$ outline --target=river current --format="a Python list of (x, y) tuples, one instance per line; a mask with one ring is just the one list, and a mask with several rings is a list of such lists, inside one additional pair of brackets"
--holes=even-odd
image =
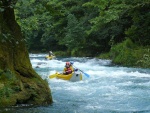
[[(123, 67), (117, 66), (112, 64), (110, 60), (104, 60), (93, 58), (84, 57), (80, 58), (76, 57), (64, 58), (57, 57), (52, 60), (47, 60), (44, 58), (47, 54), (30, 54), (30, 58), (32, 65), (35, 70), (43, 79), (47, 80), (52, 93), (53, 101), (52, 105), (47, 106), (35, 107), (29, 107), (25, 105), (12, 108), (5, 109), (4, 112), (11, 113), (150, 113), (150, 69), (132, 68)], [(66, 81), (58, 79), (49, 79), (48, 76), (55, 73), (57, 71), (62, 73), (66, 61), (73, 61), (75, 66), (79, 69), (91, 76), (89, 78), (83, 74), (83, 81), (74, 82)]]

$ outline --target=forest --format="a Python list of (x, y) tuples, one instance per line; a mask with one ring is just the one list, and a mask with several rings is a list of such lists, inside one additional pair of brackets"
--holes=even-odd
[[(61, 110), (73, 106), (73, 109), (86, 107), (93, 103), (93, 97), (98, 97), (94, 99), (96, 103), (92, 109), (94, 109), (101, 104), (105, 106), (110, 104), (107, 100), (111, 98), (116, 100), (111, 101), (112, 112), (114, 112), (114, 105), (115, 105), (117, 112), (120, 105), (122, 106), (121, 113), (124, 109), (126, 111), (130, 105), (131, 112), (140, 112), (144, 109), (148, 112), (149, 108), (149, 104), (147, 100), (149, 99), (149, 80), (150, 58), (150, 0), (81, 0), (24, 0), (0, 0), (0, 107), (6, 107), (12, 108), (13, 105), (17, 110), (19, 106), (25, 104), (25, 106), (29, 110), (27, 105), (48, 105), (53, 103), (52, 95), (50, 85), (47, 80), (38, 75), (38, 74), (32, 66), (29, 53), (48, 53), (48, 51), (53, 51), (56, 57), (67, 58), (77, 57), (78, 58), (95, 59), (93, 72), (95, 72), (94, 78), (83, 81), (82, 84), (88, 85), (84, 88), (80, 83), (73, 83), (80, 89), (78, 93), (79, 96), (74, 96), (72, 92), (74, 88), (67, 89), (69, 85), (67, 82), (62, 82), (67, 88), (62, 88), (61, 84), (60, 86), (54, 85), (61, 88), (53, 88), (53, 90), (58, 97), (55, 101), (58, 105), (51, 106), (50, 110), (53, 106), (55, 110)], [(109, 66), (103, 66), (106, 67), (113, 66), (109, 70), (102, 68), (100, 69), (96, 67), (95, 63), (97, 63), (97, 58), (102, 59), (109, 59), (112, 61)], [(98, 91), (98, 96), (95, 96), (95, 92), (99, 90), (99, 86), (103, 86), (99, 93)], [(61, 98), (60, 93), (64, 95), (67, 99)], [(122, 66), (125, 66), (124, 70), (119, 71)], [(71, 92), (68, 97), (65, 91)], [(135, 70), (133, 68), (129, 69), (125, 67), (136, 67)], [(60, 107), (59, 102), (66, 107)], [(114, 93), (109, 89), (114, 89), (114, 85), (115, 87)], [(105, 99), (101, 101), (97, 104), (97, 100)], [(103, 93), (100, 99), (99, 94), (101, 92)], [(99, 82), (99, 80), (105, 80), (104, 82)], [(50, 69), (50, 67), (45, 67), (45, 69)], [(92, 65), (89, 65), (88, 71)], [(93, 95), (89, 97), (88, 93)], [(118, 91), (120, 97), (118, 99)], [(65, 106), (66, 102), (69, 106)], [(7, 108), (5, 112), (9, 112)], [(50, 82), (53, 83), (60, 83), (58, 82)], [(96, 87), (91, 87), (96, 84)], [(71, 102), (78, 102), (75, 104)], [(83, 71), (79, 70), (86, 75)], [(99, 65), (102, 62), (98, 62)], [(86, 63), (82, 67), (87, 65)], [(105, 73), (99, 73), (100, 71)], [(60, 90), (56, 90), (54, 89), (62, 89)], [(74, 98), (68, 98), (69, 96)], [(87, 101), (81, 101), (82, 99)], [(68, 100), (72, 100), (69, 103)], [(41, 108), (41, 109), (43, 113), (43, 108)], [(45, 59), (46, 62), (49, 62)]]
[[(25, 39), (26, 40), (26, 44), (30, 53), (35, 52), (47, 52), (50, 50), (54, 51), (55, 54), (59, 56), (96, 57), (107, 59), (112, 59), (113, 63), (126, 66), (139, 67), (149, 68), (150, 66), (150, 9), (150, 1), (148, 0), (91, 0), (53, 0), (18, 0), (17, 4), (14, 6), (16, 20), (20, 26)], [(3, 8), (0, 8), (0, 11), (3, 11)]]

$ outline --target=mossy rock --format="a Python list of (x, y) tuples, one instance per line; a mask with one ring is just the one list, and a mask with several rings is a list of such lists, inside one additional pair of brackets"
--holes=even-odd
[(4, 11), (0, 12), (0, 24), (1, 22), (0, 31), (0, 107), (5, 107), (14, 106), (18, 104), (27, 104), (40, 105), (44, 105), (51, 104), (52, 102), (52, 98), (50, 89), (48, 83), (41, 78), (33, 69), (30, 61), (29, 56), (23, 37), (21, 33), (21, 30), (17, 23), (16, 23), (14, 14), (14, 10), (8, 6), (6, 5), (9, 5), (11, 1), (5, 0), (0, 5), (3, 5), (7, 7)]

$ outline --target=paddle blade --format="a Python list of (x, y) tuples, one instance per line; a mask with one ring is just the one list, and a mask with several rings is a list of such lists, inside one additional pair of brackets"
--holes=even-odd
[(89, 77), (91, 76), (81, 70), (74, 66), (75, 68), (82, 72), (85, 76)]
[(83, 72), (85, 76), (90, 77), (90, 75), (88, 75), (88, 74)]

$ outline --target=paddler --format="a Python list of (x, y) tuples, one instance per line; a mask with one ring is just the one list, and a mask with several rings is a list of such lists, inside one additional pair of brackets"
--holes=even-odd
[(66, 62), (65, 69), (64, 67), (63, 74), (67, 75), (72, 73), (74, 70), (70, 62)]

